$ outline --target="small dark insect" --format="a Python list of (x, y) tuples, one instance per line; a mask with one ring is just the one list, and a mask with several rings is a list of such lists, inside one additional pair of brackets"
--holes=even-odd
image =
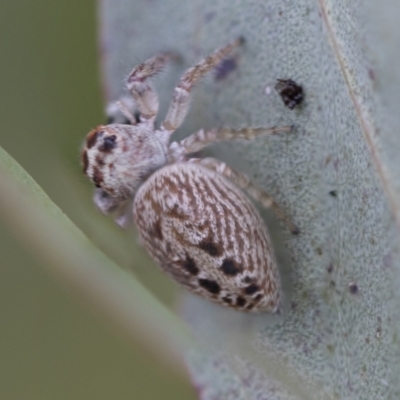
[(337, 197), (337, 191), (335, 190), (333, 190), (329, 192), (329, 195), (333, 197)]
[(303, 88), (291, 79), (283, 80), (285, 79), (278, 79), (275, 88), (281, 97), (286, 107), (293, 109), (297, 105), (303, 100)]

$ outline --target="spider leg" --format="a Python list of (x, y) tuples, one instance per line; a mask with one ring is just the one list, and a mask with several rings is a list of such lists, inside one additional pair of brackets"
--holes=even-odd
[(94, 193), (93, 200), (98, 209), (105, 215), (108, 215), (114, 213), (115, 215), (115, 222), (122, 228), (127, 228), (132, 222), (132, 204), (133, 200), (121, 200), (113, 197), (108, 194), (103, 190), (99, 188), (96, 188)]
[(129, 124), (134, 125), (136, 124), (136, 119), (134, 115), (133, 115), (131, 111), (123, 100), (117, 102), (117, 106), (119, 109), (121, 114), (126, 118), (129, 123)]
[(109, 102), (106, 108), (105, 112), (107, 119), (107, 124), (136, 124), (138, 121), (135, 115), (135, 106), (134, 101), (132, 97), (124, 96), (119, 99), (120, 100)]
[(189, 154), (200, 150), (214, 142), (217, 142), (238, 139), (253, 140), (256, 136), (274, 134), (280, 132), (288, 132), (292, 130), (292, 126), (281, 126), (283, 127), (260, 128), (254, 128), (232, 129), (227, 128), (207, 130), (207, 131), (202, 129), (179, 142), (180, 147), (182, 148), (183, 154)]
[(212, 170), (222, 175), (227, 178), (239, 187), (244, 190), (253, 198), (260, 203), (266, 208), (271, 208), (278, 217), (283, 220), (293, 234), (298, 234), (299, 230), (276, 202), (269, 194), (255, 186), (246, 175), (239, 172), (231, 168), (224, 163), (214, 158), (195, 158), (187, 160), (190, 162), (200, 164), (211, 170)]
[(142, 120), (153, 122), (158, 112), (159, 103), (157, 94), (146, 80), (154, 76), (161, 71), (167, 62), (171, 59), (176, 57), (171, 53), (163, 53), (149, 59), (133, 68), (126, 81), (126, 85), (130, 93), (134, 99)]
[(161, 130), (163, 137), (167, 136), (168, 141), (172, 132), (174, 132), (183, 122), (188, 112), (190, 103), (190, 93), (195, 84), (208, 72), (216, 66), (234, 49), (244, 42), (242, 39), (237, 39), (224, 47), (216, 51), (207, 57), (195, 66), (187, 70), (182, 77), (177, 87), (175, 88), (172, 101), (165, 120), (161, 126)]

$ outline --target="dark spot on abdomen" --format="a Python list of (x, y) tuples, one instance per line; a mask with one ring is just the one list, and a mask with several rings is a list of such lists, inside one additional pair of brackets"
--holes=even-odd
[(215, 281), (207, 279), (199, 279), (198, 281), (200, 286), (207, 290), (208, 291), (213, 294), (217, 294), (220, 292), (220, 288), (219, 284)]
[(197, 275), (199, 273), (199, 269), (196, 265), (195, 261), (189, 256), (187, 255), (185, 260), (182, 263), (182, 267), (188, 272), (193, 275)]
[(255, 284), (252, 284), (248, 286), (244, 289), (244, 292), (248, 295), (250, 295), (255, 293), (260, 290), (260, 288), (259, 286)]
[(207, 253), (211, 256), (216, 257), (220, 256), (222, 253), (220, 246), (219, 246), (216, 244), (206, 240), (202, 240), (204, 241), (200, 242), (199, 247), (201, 249)]
[(237, 275), (241, 270), (235, 263), (232, 259), (224, 259), (222, 265), (221, 264), (221, 269), (226, 275), (233, 276)]
[(243, 297), (239, 296), (240, 297), (237, 297), (236, 301), (236, 305), (240, 307), (244, 307), (246, 305), (246, 301)]

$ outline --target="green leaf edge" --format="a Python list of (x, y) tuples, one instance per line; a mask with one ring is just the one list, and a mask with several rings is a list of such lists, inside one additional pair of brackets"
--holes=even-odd
[(33, 253), (46, 269), (58, 278), (64, 285), (69, 287), (82, 300), (99, 314), (106, 318), (113, 328), (118, 327), (124, 336), (140, 340), (153, 353), (170, 367), (174, 366), (177, 373), (182, 373), (184, 368), (182, 354), (196, 346), (194, 340), (184, 322), (159, 301), (133, 276), (120, 268), (100, 251), (48, 196), (26, 171), (0, 146), (0, 218), (10, 229)]

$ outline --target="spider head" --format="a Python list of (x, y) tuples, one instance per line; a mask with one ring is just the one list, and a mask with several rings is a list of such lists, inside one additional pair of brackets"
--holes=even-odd
[(98, 126), (87, 135), (84, 148), (81, 155), (84, 172), (95, 185), (113, 198), (123, 201), (133, 197), (139, 187), (151, 173), (165, 165), (167, 161), (164, 149), (151, 130), (146, 127), (138, 125), (111, 124)]

